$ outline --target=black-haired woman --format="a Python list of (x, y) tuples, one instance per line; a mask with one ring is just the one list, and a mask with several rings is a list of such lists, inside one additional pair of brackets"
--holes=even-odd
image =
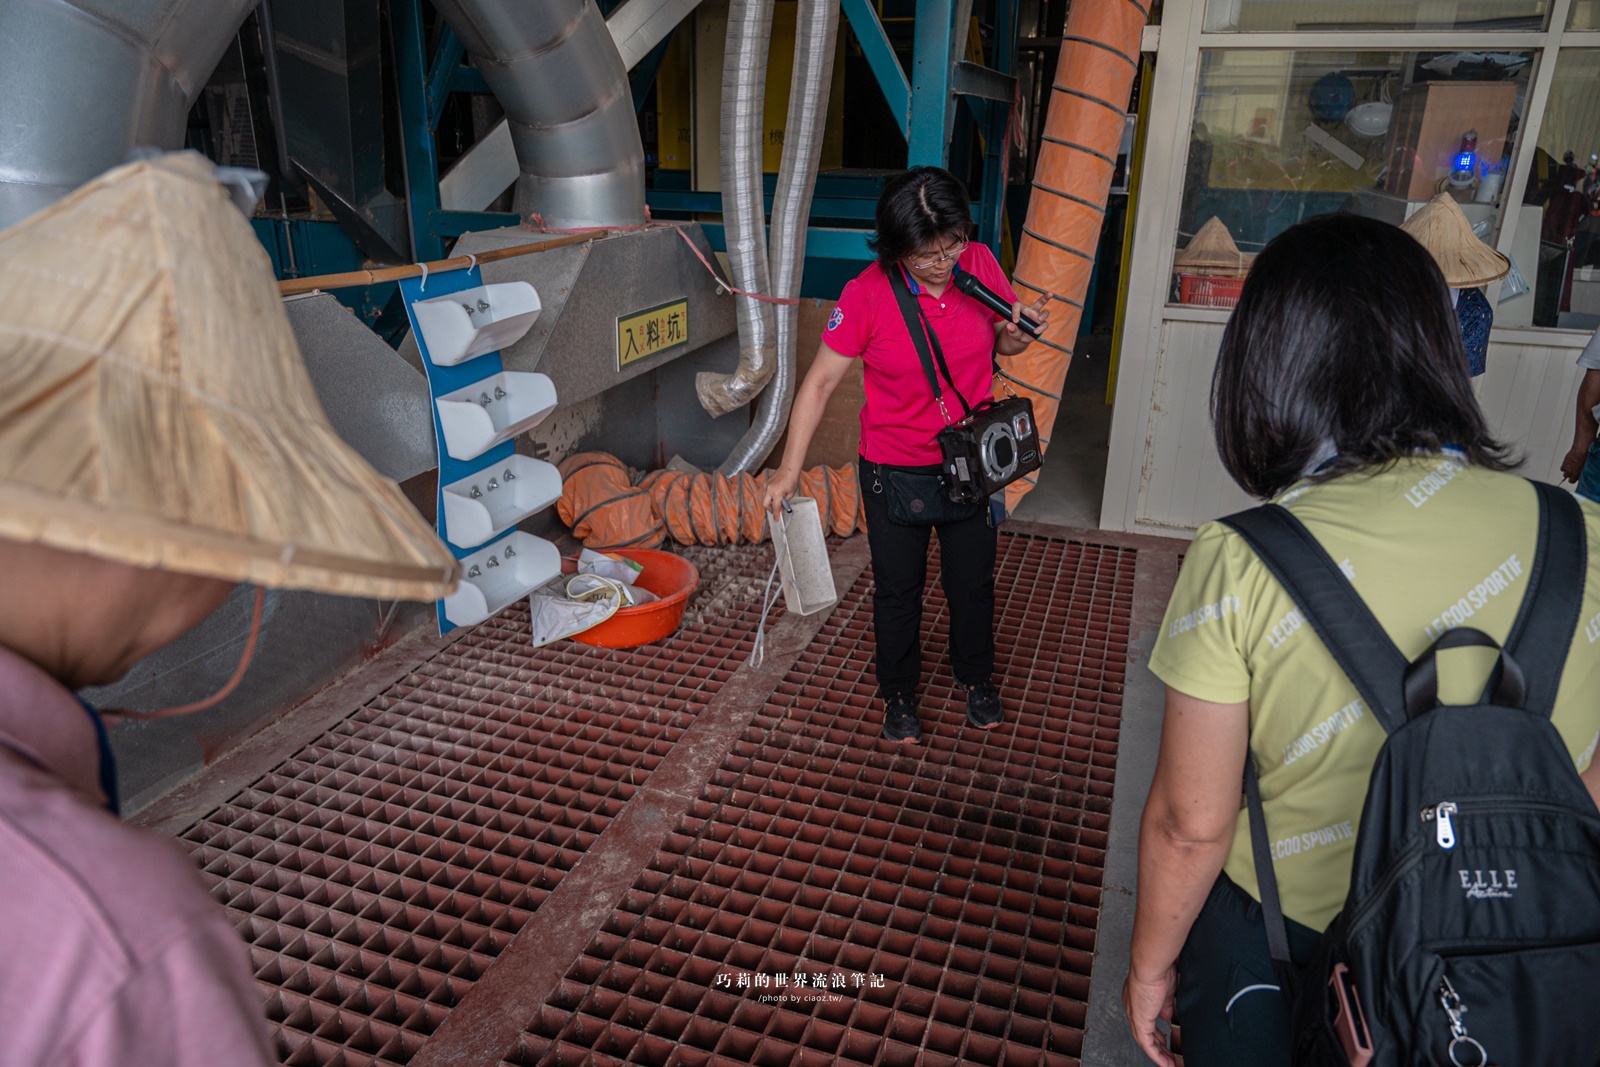
[[(937, 474), (941, 453), (935, 436), (948, 422), (962, 418), (961, 401), (974, 405), (991, 395), (994, 354), (1017, 354), (1030, 342), (1016, 324), (1024, 308), (988, 248), (969, 241), (973, 228), (967, 192), (956, 178), (938, 167), (916, 167), (887, 181), (876, 208), (875, 262), (846, 285), (829, 320), (816, 359), (795, 397), (782, 464), (770, 475), (764, 504), (774, 512), (797, 487), (800, 469), (829, 397), (858, 357), (864, 369), (859, 472), (864, 494), (875, 585), (874, 626), (878, 688), (885, 705), (884, 737), (910, 744), (922, 738), (915, 695), (921, 672), (920, 624), (930, 530), (937, 529), (941, 548), (941, 579), (950, 613), (950, 660), (955, 679), (965, 692), (967, 723), (986, 730), (1002, 721), (1001, 699), (994, 681), (993, 599), (996, 537), (987, 505), (948, 512), (929, 524), (903, 508), (911, 477)], [(949, 370), (936, 370), (945, 404), (938, 403), (912, 339), (895, 290), (901, 285), (934, 332)], [(957, 271), (966, 271), (1012, 303), (1011, 319), (1000, 318), (952, 285)], [(1026, 309), (1035, 319), (1047, 319), (1048, 293)]]
[[(1396, 227), (1351, 215), (1318, 217), (1287, 230), (1258, 255), (1224, 335), (1211, 395), (1214, 433), (1224, 466), (1243, 489), (1289, 508), (1336, 562), (1402, 652), (1415, 659), (1446, 629), (1465, 623), (1505, 641), (1522, 598), (1539, 528), (1535, 492), (1508, 472), (1507, 450), (1490, 435), (1470, 388), (1467, 361), (1443, 278), (1428, 252)], [(1124, 1002), (1133, 1035), (1157, 1064), (1173, 1064), (1155, 1021), (1177, 1015), (1189, 1067), (1290, 1063), (1288, 1011), (1269, 958), (1240, 783), (1247, 754), (1257, 766), (1292, 957), (1303, 966), (1344, 901), (1368, 779), (1385, 734), (1283, 589), (1233, 529), (1214, 522), (1200, 528), (1186, 556), (1150, 665), (1166, 685), (1166, 711), (1157, 770), (1141, 823), (1137, 911)], [(1600, 657), (1580, 625), (1566, 663), (1553, 720), (1592, 793), (1600, 794), (1600, 771), (1591, 762), (1600, 725)], [(1445, 702), (1474, 703), (1483, 685), (1482, 674), (1452, 668)], [(1600, 615), (1600, 555), (1591, 548), (1582, 619)], [(1591, 546), (1600, 544), (1600, 507), (1583, 504)]]

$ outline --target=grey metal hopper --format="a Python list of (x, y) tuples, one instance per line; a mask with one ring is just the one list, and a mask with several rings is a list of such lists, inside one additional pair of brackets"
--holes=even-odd
[(285, 309), (325, 412), (337, 433), (384, 475), (400, 483), (437, 466), (430, 396), (425, 378), (330, 294), (316, 293), (286, 301)]
[[(500, 353), (506, 370), (543, 372), (552, 378), (562, 407), (569, 407), (736, 332), (734, 298), (718, 291), (712, 277), (674, 227), (660, 226), (599, 236), (594, 241), (486, 264), (481, 268), (485, 282), (527, 281), (538, 291), (543, 309), (528, 335)], [(679, 300), (687, 301), (686, 342), (627, 363), (620, 363), (618, 323), (638, 313)], [(524, 228), (472, 232), (462, 237), (452, 252), (455, 256), (529, 243), (531, 234)], [(681, 228), (712, 263), (713, 254), (699, 225), (685, 222)]]

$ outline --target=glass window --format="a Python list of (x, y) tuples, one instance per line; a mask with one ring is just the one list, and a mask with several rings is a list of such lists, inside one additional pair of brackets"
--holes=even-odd
[(1593, 31), (1600, 30), (1600, 0), (1573, 0), (1568, 22), (1568, 29)]
[(1559, 56), (1524, 195), (1512, 253), (1527, 284), (1533, 287), (1533, 299), (1502, 296), (1496, 321), (1587, 330), (1600, 327), (1600, 50), (1563, 49)]
[[(1546, 0), (1377, 0), (1208, 0), (1204, 29), (1208, 32), (1277, 32), (1387, 30), (1395, 29), (1450, 30), (1542, 31), (1549, 7)], [(1594, 4), (1597, 0), (1576, 0), (1577, 4)]]
[(1203, 51), (1181, 205), (1171, 300), (1183, 304), (1229, 307), (1237, 297), (1237, 279), (1253, 254), (1290, 225), (1311, 216), (1346, 210), (1399, 223), (1441, 191), (1457, 199), (1480, 236), (1492, 242), (1497, 234), (1503, 185), (1527, 92), (1532, 53), (1211, 50)]

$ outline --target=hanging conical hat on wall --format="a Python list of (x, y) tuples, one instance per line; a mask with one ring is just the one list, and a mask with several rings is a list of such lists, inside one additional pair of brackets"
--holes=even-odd
[(1242, 253), (1220, 218), (1214, 216), (1205, 223), (1184, 248), (1177, 253), (1174, 259), (1174, 269), (1191, 273), (1210, 273), (1229, 272), (1239, 276), (1247, 271), (1253, 257)]
[(1508, 258), (1485, 244), (1473, 231), (1470, 223), (1455, 200), (1446, 193), (1440, 193), (1402, 224), (1401, 228), (1430, 252), (1451, 288), (1466, 288), (1484, 285), (1506, 276), (1511, 268)]
[(459, 564), (393, 482), (380, 475), (334, 432), (322, 410), (289, 326), (266, 254), (201, 155), (179, 153), (118, 168), (0, 234), (0, 539), (43, 544), (130, 564), (271, 586), (394, 599), (436, 599), (455, 587)]

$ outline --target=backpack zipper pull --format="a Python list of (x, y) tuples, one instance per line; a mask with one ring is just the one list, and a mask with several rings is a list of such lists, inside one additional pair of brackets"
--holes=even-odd
[(1439, 847), (1446, 850), (1454, 849), (1456, 842), (1456, 837), (1451, 816), (1459, 810), (1455, 802), (1445, 801), (1438, 804), (1434, 810), (1434, 816), (1436, 820), (1436, 840)]

